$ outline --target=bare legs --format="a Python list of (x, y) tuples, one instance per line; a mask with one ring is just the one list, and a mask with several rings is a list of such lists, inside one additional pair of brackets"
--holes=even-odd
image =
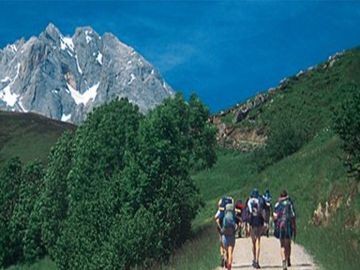
[(233, 254), (234, 248), (233, 246), (229, 246), (227, 250), (227, 260), (228, 266), (227, 264), (228, 269), (232, 269), (231, 268), (233, 261)]
[(290, 260), (291, 252), (291, 239), (280, 239), (281, 249), (281, 256), (283, 263), (283, 268), (286, 269), (286, 267), (288, 264)]

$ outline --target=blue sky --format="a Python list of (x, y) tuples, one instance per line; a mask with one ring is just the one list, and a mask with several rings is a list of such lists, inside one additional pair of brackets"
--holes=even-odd
[(276, 86), (283, 77), (295, 74), (300, 70), (322, 61), (335, 52), (360, 45), (360, 1), (197, 1), (134, 1), (130, 2), (94, 1), (67, 1), (59, 2), (9, 1), (0, 3), (0, 48), (22, 37), (28, 38), (43, 31), (48, 23), (52, 22), (65, 34), (72, 34), (77, 26), (91, 25), (99, 34), (111, 31), (121, 40), (134, 48), (159, 69), (162, 74), (172, 87), (188, 95), (192, 92), (196, 92), (213, 112), (230, 106), (272, 86)]

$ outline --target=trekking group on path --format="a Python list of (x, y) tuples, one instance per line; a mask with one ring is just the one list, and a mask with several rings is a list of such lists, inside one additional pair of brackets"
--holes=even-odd
[(260, 257), (260, 240), (262, 235), (269, 237), (272, 221), (274, 222), (274, 236), (279, 239), (282, 262), (282, 266), (284, 270), (291, 266), (290, 258), (291, 252), (291, 239), (296, 237), (296, 217), (293, 203), (285, 190), (280, 195), (273, 209), (271, 203), (272, 197), (268, 188), (262, 196), (256, 187), (251, 193), (249, 197), (244, 204), (240, 199), (235, 204), (232, 197), (227, 196), (220, 199), (218, 203), (218, 210), (215, 216), (218, 231), (220, 238), (220, 244), (221, 266), (231, 270), (233, 259), (233, 254), (235, 245), (236, 231), (239, 237), (243, 236), (247, 237), (251, 236), (253, 259), (252, 266), (256, 269), (260, 269), (259, 259)]

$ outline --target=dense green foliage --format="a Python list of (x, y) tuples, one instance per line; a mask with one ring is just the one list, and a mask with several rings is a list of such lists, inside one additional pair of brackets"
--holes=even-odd
[(334, 119), (334, 126), (336, 131), (339, 135), (343, 142), (343, 147), (346, 154), (345, 159), (345, 163), (347, 166), (349, 172), (354, 172), (356, 176), (359, 180), (360, 172), (360, 92), (355, 92), (349, 99), (345, 101), (339, 109), (335, 112)]
[(257, 150), (256, 151), (254, 157), (258, 170), (260, 171), (268, 166), (273, 164), (285, 157), (294, 153), (300, 149), (311, 137), (308, 127), (295, 120), (290, 118), (285, 114), (274, 120), (270, 125), (271, 126), (266, 144), (266, 146)]
[(14, 256), (16, 253), (16, 244), (11, 237), (12, 236), (10, 225), (14, 210), (19, 199), (19, 194), (21, 182), (22, 174), (22, 164), (18, 158), (14, 158), (9, 160), (2, 170), (0, 176), (0, 203), (1, 207), (0, 214), (0, 262), (1, 266), (6, 266), (11, 264), (15, 262)]
[[(160, 261), (167, 261), (173, 250), (181, 245), (191, 236), (191, 223), (202, 203), (198, 191), (190, 175), (190, 171), (211, 167), (216, 160), (215, 147), (215, 131), (207, 122), (209, 112), (195, 95), (187, 103), (181, 95), (177, 95), (162, 104), (145, 116), (140, 113), (137, 107), (129, 103), (126, 99), (116, 100), (94, 110), (83, 124), (73, 133), (65, 133), (51, 150), (45, 175), (40, 163), (30, 163), (23, 171), (19, 187), (13, 194), (14, 198), (4, 198), (3, 201), (14, 201), (10, 217), (4, 218), (5, 236), (9, 235), (9, 239), (4, 239), (1, 246), (4, 250), (2, 266), (18, 262), (32, 262), (48, 253), (59, 269), (127, 269), (132, 266), (147, 266)], [(21, 173), (21, 165), (18, 160), (18, 167), (10, 164), (4, 172), (2, 183), (5, 191), (10, 189), (6, 186), (18, 168)]]

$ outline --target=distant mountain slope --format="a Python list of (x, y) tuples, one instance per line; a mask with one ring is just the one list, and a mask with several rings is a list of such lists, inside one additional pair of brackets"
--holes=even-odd
[(71, 37), (64, 36), (53, 24), (49, 24), (45, 30), (37, 37), (32, 37), (28, 40), (21, 39), (0, 51), (0, 109), (12, 111), (29, 112), (35, 112), (54, 119), (78, 123), (84, 120), (87, 114), (93, 108), (117, 97), (126, 97), (132, 102), (137, 104), (143, 112), (156, 106), (173, 93), (171, 87), (166, 83), (157, 70), (132, 48), (122, 43), (112, 33), (106, 33), (100, 37), (91, 27), (81, 27), (76, 29), (75, 34)]
[(227, 110), (214, 115), (211, 120), (217, 125), (219, 131), (218, 136), (218, 140), (220, 144), (227, 148), (234, 148), (247, 151), (266, 143), (267, 133), (269, 126), (274, 120), (279, 119), (282, 114), (302, 122), (314, 134), (330, 123), (332, 108), (334, 108), (354, 91), (360, 91), (360, 48), (354, 49), (336, 54), (323, 63), (309, 68), (305, 71), (301, 71), (297, 74), (291, 77), (283, 79), (277, 87), (268, 89), (254, 97)]
[(68, 123), (52, 120), (36, 114), (30, 113), (26, 113), (8, 112), (0, 111), (0, 168), (4, 161), (16, 156), (20, 157), (22, 161), (27, 162), (36, 159), (46, 161), (50, 148), (54, 145), (58, 138), (65, 130), (74, 130), (76, 127)]

